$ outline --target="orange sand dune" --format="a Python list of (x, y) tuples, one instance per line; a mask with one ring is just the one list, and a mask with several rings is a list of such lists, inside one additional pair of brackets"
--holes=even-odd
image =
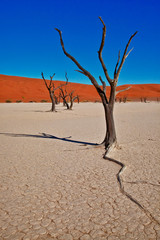
[[(25, 102), (33, 101), (40, 102), (43, 100), (50, 101), (50, 98), (48, 92), (42, 79), (29, 78), (3, 75), (0, 74), (0, 102), (6, 102), (6, 100), (10, 100), (12, 102), (20, 101)], [(117, 87), (117, 90), (123, 89), (131, 86), (130, 90), (117, 94), (117, 98), (121, 98), (125, 97), (129, 100), (136, 101), (141, 99), (139, 98), (147, 98), (147, 100), (157, 100), (157, 98), (160, 98), (160, 84), (138, 84), (136, 85), (125, 85)], [(90, 85), (75, 83), (68, 83), (67, 88), (67, 92), (75, 90), (75, 94), (80, 96), (80, 101), (92, 101), (92, 102), (100, 100), (99, 96), (94, 86)], [(62, 83), (61, 81), (54, 81), (56, 87), (57, 86)], [(109, 93), (109, 87), (107, 87), (107, 96)], [(58, 89), (55, 93), (58, 95)]]

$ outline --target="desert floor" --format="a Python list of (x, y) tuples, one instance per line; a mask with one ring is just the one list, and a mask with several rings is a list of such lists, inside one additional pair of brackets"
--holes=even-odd
[(51, 103), (0, 103), (0, 233), (0, 239), (20, 240), (51, 239), (69, 240), (74, 239), (87, 240), (91, 239), (98, 240), (123, 240), (137, 239), (142, 240), (151, 240), (160, 239), (160, 136), (160, 103), (116, 103), (115, 108), (115, 118), (119, 148), (113, 150), (108, 156), (124, 163), (126, 167), (121, 174), (125, 191), (140, 203), (143, 209), (123, 194), (120, 190), (116, 175), (121, 167), (117, 164), (103, 159), (104, 148), (93, 146), (103, 140), (105, 129), (104, 114), (102, 104), (98, 103), (85, 103), (75, 104), (72, 111), (66, 111), (62, 105), (57, 106), (57, 113), (46, 112), (51, 108)]

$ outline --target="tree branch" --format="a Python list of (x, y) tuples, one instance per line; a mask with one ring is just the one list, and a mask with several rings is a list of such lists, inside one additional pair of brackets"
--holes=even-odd
[(65, 74), (66, 82), (68, 82), (67, 71)]
[(48, 90), (50, 90), (50, 87), (48, 87), (46, 80), (44, 76), (43, 72), (41, 73), (42, 79), (43, 79)]
[(78, 100), (78, 96), (75, 96), (73, 99), (74, 102), (77, 98)]
[(65, 90), (65, 94), (62, 88), (61, 86), (60, 88), (59, 88), (61, 92), (61, 96), (62, 98), (66, 98), (68, 95), (66, 91)]
[(101, 63), (103, 70), (107, 80), (111, 86), (112, 83), (114, 81), (109, 77), (108, 72), (103, 60), (102, 55), (102, 51), (104, 46), (106, 34), (106, 27), (101, 17), (99, 17), (99, 18), (103, 25), (103, 30), (101, 43), (100, 48), (98, 52), (99, 59)]
[(97, 91), (100, 91), (101, 89), (95, 78), (85, 69), (81, 66), (77, 60), (66, 51), (64, 45), (62, 37), (62, 33), (59, 29), (55, 28), (55, 30), (59, 33), (61, 45), (64, 53), (66, 56), (72, 60), (83, 73), (83, 74), (89, 78), (94, 86), (96, 87)]
[(103, 91), (106, 95), (106, 84), (102, 79), (100, 75), (99, 78), (102, 84), (103, 90)]
[(115, 95), (117, 95), (119, 93), (130, 89), (132, 86), (130, 86), (126, 88), (121, 90), (116, 91)]
[(126, 54), (125, 59), (126, 59), (131, 52), (134, 48), (133, 48)]
[(69, 92), (69, 96), (71, 96), (72, 98), (74, 91), (74, 89), (70, 94)]
[(115, 69), (114, 74), (114, 78), (116, 78), (116, 75), (118, 66), (120, 59), (120, 51), (119, 49), (118, 58)]
[(55, 88), (53, 81), (52, 83), (53, 77), (55, 76), (55, 72), (51, 77), (50, 75), (50, 82), (49, 87), (51, 90), (51, 87)]
[(84, 72), (79, 70), (74, 70), (76, 71), (88, 77)]
[(121, 70), (126, 58), (129, 54), (131, 52), (130, 50), (128, 54), (127, 55), (127, 51), (131, 41), (133, 38), (137, 33), (137, 30), (130, 38), (128, 42), (124, 51), (124, 52), (120, 65), (116, 74), (116, 78), (118, 78)]
[(67, 73), (65, 74), (66, 80), (67, 81), (63, 84), (62, 84), (56, 88), (53, 90), (55, 90), (59, 89), (68, 84), (68, 80)]

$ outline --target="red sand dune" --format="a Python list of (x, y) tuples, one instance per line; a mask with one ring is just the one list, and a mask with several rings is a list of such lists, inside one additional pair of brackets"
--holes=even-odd
[[(48, 92), (42, 79), (29, 78), (3, 75), (0, 74), (0, 102), (6, 102), (6, 100), (10, 100), (12, 102), (20, 101), (25, 102), (35, 101), (36, 102), (40, 102), (43, 100), (51, 101)], [(147, 100), (155, 100), (160, 99), (160, 84), (138, 84), (134, 85), (133, 84), (129, 85), (118, 86), (117, 89), (118, 90), (126, 88), (130, 85), (132, 87), (128, 90), (117, 94), (117, 99), (125, 97), (131, 101), (140, 101), (141, 98), (147, 98)], [(100, 100), (99, 96), (94, 86), (90, 85), (74, 83), (68, 83), (67, 88), (67, 93), (75, 89), (75, 94), (80, 96), (80, 101), (92, 101), (92, 102)], [(56, 87), (63, 82), (58, 81), (54, 81)], [(111, 88), (107, 87), (108, 94)], [(58, 89), (55, 93), (58, 95)]]

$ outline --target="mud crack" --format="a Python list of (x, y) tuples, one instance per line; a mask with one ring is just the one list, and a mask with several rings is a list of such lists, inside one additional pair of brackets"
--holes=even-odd
[(151, 185), (156, 187), (160, 187), (160, 184), (156, 184), (145, 181), (141, 180), (143, 181), (134, 181), (136, 182), (125, 181), (126, 183), (135, 184), (144, 184)]
[(119, 171), (116, 175), (119, 186), (120, 192), (125, 196), (139, 207), (150, 219), (159, 225), (160, 225), (160, 222), (140, 203), (137, 200), (124, 190), (123, 181), (121, 178), (121, 175), (125, 168), (126, 167), (125, 164), (119, 161), (109, 157), (107, 157), (107, 150), (103, 156), (104, 159), (115, 163), (121, 167)]

